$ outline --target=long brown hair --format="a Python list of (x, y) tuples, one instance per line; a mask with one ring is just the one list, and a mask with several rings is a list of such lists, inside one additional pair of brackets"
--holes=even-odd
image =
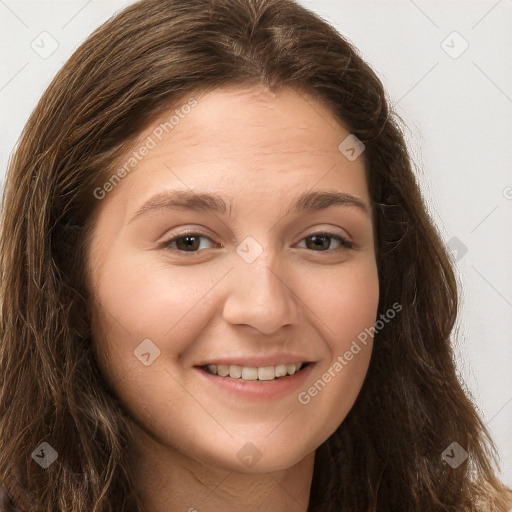
[[(151, 120), (195, 94), (227, 85), (262, 82), (272, 90), (290, 85), (322, 101), (365, 146), (364, 156), (375, 222), (380, 290), (379, 315), (399, 302), (403, 311), (377, 333), (368, 374), (357, 401), (339, 428), (317, 451), (309, 512), (412, 511), (508, 511), (507, 490), (496, 477), (497, 451), (473, 404), (457, 379), (450, 338), (458, 310), (457, 287), (452, 264), (422, 200), (397, 116), (390, 112), (381, 82), (352, 46), (326, 22), (292, 0), (144, 0), (125, 9), (94, 32), (57, 74), (27, 123), (8, 170), (2, 213), (0, 248), (1, 295), (0, 328), (0, 475), (20, 504), (31, 510), (78, 512), (131, 512), (144, 510), (137, 499), (126, 451), (132, 433), (129, 418), (97, 370), (91, 342), (90, 306), (95, 297), (88, 294), (85, 261), (93, 221), (99, 202), (93, 191), (107, 182), (132, 141)], [(45, 441), (58, 453), (56, 461), (44, 470), (33, 459), (32, 452)], [(469, 456), (457, 469), (448, 465), (440, 455), (455, 441)]]

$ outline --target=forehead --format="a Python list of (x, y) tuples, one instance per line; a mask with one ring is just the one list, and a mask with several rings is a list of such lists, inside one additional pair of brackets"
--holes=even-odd
[[(261, 84), (240, 87), (234, 86), (220, 88), (201, 94), (191, 94), (157, 119), (141, 134), (136, 146), (151, 138), (155, 146), (137, 165), (137, 169), (176, 168), (192, 167), (208, 176), (221, 174), (227, 177), (232, 170), (242, 179), (248, 178), (247, 172), (257, 173), (259, 180), (285, 173), (294, 181), (293, 171), (301, 170), (306, 171), (325, 172), (334, 165), (340, 168), (353, 168), (360, 174), (364, 169), (363, 157), (351, 162), (340, 152), (340, 144), (351, 134), (329, 108), (300, 89), (288, 87), (272, 92)], [(191, 101), (195, 102), (194, 107), (190, 108)]]
[[(327, 107), (301, 90), (289, 87), (273, 92), (261, 85), (254, 85), (241, 88), (233, 86), (212, 91), (199, 96), (197, 107), (176, 126), (169, 135), (169, 144), (207, 149), (213, 146), (231, 154), (254, 152), (260, 157), (267, 155), (275, 156), (288, 150), (290, 153), (314, 156), (325, 153), (337, 154), (340, 135), (348, 133), (342, 124)], [(168, 114), (163, 116), (155, 124), (164, 124)]]
[(127, 203), (135, 203), (167, 189), (206, 191), (233, 198), (234, 203), (257, 203), (263, 208), (265, 204), (272, 209), (283, 207), (280, 203), (315, 189), (334, 189), (363, 198), (368, 198), (363, 157), (350, 161), (340, 152), (339, 145), (351, 134), (326, 106), (300, 90), (287, 87), (273, 93), (260, 84), (242, 88), (238, 87), (221, 88), (202, 94), (191, 94), (151, 123), (125, 157), (125, 161), (151, 139), (151, 147), (110, 195), (112, 199), (121, 192)]

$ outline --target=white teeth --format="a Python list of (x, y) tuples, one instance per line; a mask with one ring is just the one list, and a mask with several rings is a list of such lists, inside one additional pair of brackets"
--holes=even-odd
[(229, 375), (230, 371), (230, 367), (227, 365), (217, 365), (217, 374), (224, 377)]
[(250, 381), (259, 379), (258, 378), (258, 369), (253, 367), (243, 367), (242, 370), (242, 374), (241, 378), (244, 380), (250, 380)]
[(241, 377), (242, 375), (242, 367), (241, 367), (237, 365), (232, 365), (228, 368), (230, 368), (229, 374), (231, 378), (235, 378), (237, 379)]
[(276, 366), (254, 367), (244, 367), (237, 365), (207, 365), (206, 368), (210, 373), (224, 377), (228, 377), (236, 379), (240, 379), (248, 381), (252, 381), (256, 380), (265, 381), (273, 380), (288, 375), (293, 375), (301, 369), (304, 363), (292, 363), (288, 364), (281, 364)]
[(295, 373), (296, 369), (296, 365), (292, 363), (293, 364), (287, 364), (286, 367), (287, 372), (289, 375), (293, 375)]
[(258, 380), (273, 380), (275, 377), (275, 372), (274, 367), (270, 366), (266, 367), (261, 367), (257, 368)]
[(275, 367), (275, 377), (281, 377), (286, 375), (287, 374), (287, 370), (286, 365), (282, 364), (279, 365)]

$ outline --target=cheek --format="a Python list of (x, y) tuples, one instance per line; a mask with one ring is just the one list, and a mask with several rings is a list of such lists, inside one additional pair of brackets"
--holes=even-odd
[[(200, 271), (195, 267), (180, 267), (174, 270), (165, 262), (143, 254), (131, 257), (127, 253), (121, 258), (112, 254), (95, 277), (96, 314), (93, 329), (96, 358), (102, 374), (114, 392), (135, 418), (147, 425), (159, 426), (157, 430), (166, 431), (169, 427), (163, 419), (169, 417), (168, 404), (171, 399), (175, 409), (186, 407), (190, 397), (183, 391), (178, 383), (183, 381), (185, 375), (178, 373), (176, 380), (166, 372), (170, 368), (176, 369), (176, 362), (195, 339), (199, 338), (204, 327), (203, 322), (204, 295), (219, 279), (207, 271)], [(181, 417), (172, 417), (177, 431), (187, 426), (180, 427)], [(149, 352), (151, 364), (145, 366), (142, 355)], [(162, 396), (170, 397), (160, 404)], [(138, 348), (142, 346), (147, 347), (142, 353)]]
[(298, 397), (299, 402), (312, 413), (324, 418), (322, 425), (317, 433), (319, 440), (326, 432), (333, 433), (342, 422), (355, 402), (365, 379), (372, 351), (373, 341), (373, 330), (377, 317), (379, 294), (378, 274), (376, 264), (372, 258), (362, 264), (344, 267), (334, 279), (321, 281), (309, 289), (309, 295), (319, 297), (315, 311), (319, 319), (317, 324), (322, 331), (328, 353), (312, 379), (304, 387)]
[[(183, 363), (194, 346), (194, 342), (203, 336), (212, 313), (207, 292), (215, 287), (225, 274), (225, 269), (208, 269), (193, 265), (173, 268), (164, 260), (141, 254), (131, 257), (126, 252), (124, 257), (110, 257), (96, 277), (97, 315), (93, 327), (95, 351), (98, 364), (105, 379), (117, 396), (131, 412), (132, 416), (146, 424), (159, 425), (162, 432), (168, 430), (168, 402), (172, 401), (174, 410), (190, 407), (190, 395), (184, 392), (181, 384), (187, 381), (188, 375)], [(149, 347), (150, 364), (145, 367), (142, 354), (140, 346)], [(176, 426), (183, 418), (173, 416)], [(171, 398), (159, 403), (164, 395)], [(170, 368), (173, 376), (168, 374)]]
[(308, 297), (309, 302), (308, 306), (315, 312), (319, 320), (317, 324), (322, 331), (331, 353), (332, 358), (342, 354), (350, 347), (352, 341), (357, 339), (358, 335), (376, 323), (379, 298), (379, 287), (377, 266), (374, 258), (370, 257), (339, 268), (338, 272), (323, 276), (318, 273), (314, 279), (308, 281), (308, 286), (304, 288), (304, 296)]
[[(127, 332), (133, 340), (148, 338), (159, 340), (171, 337), (176, 344), (174, 348), (179, 349), (181, 338), (180, 331), (186, 327), (190, 338), (190, 328), (194, 325), (193, 318), (197, 319), (197, 312), (201, 310), (203, 295), (218, 281), (213, 274), (193, 266), (173, 269), (164, 261), (143, 254), (138, 256), (110, 257), (97, 276), (95, 294), (106, 315), (102, 315), (110, 333), (124, 331), (124, 339)], [(116, 339), (115, 335), (109, 339)]]

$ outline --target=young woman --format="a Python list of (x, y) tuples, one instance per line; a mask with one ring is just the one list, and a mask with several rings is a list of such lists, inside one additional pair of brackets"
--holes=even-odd
[(495, 476), (496, 453), (488, 432), (457, 379), (449, 340), (457, 311), (457, 291), (451, 263), (423, 203), (399, 125), (388, 108), (381, 82), (357, 53), (331, 26), (291, 0), (144, 0), (129, 7), (97, 30), (75, 53), (53, 81), (28, 122), (8, 171), (1, 224), (0, 397), (0, 476), (3, 482), (3, 509), (79, 512), (246, 511), (510, 511), (512, 494)]

